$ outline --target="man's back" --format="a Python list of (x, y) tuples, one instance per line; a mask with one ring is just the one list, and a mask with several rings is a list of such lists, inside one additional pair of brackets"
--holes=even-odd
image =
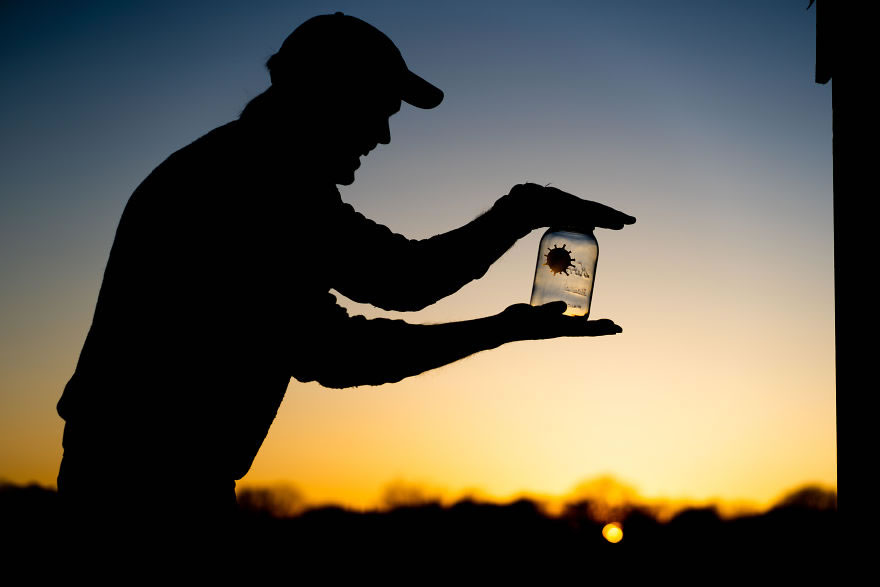
[[(277, 162), (267, 160), (260, 141), (244, 132), (237, 121), (213, 131), (167, 159), (138, 187), (125, 208), (112, 248), (91, 327), (76, 369), (59, 403), (58, 412), (67, 422), (64, 445), (68, 469), (87, 458), (89, 470), (105, 466), (108, 477), (176, 478), (182, 484), (196, 479), (238, 479), (247, 471), (271, 423), (291, 376), (284, 361), (289, 354), (291, 316), (288, 309), (310, 304), (321, 291), (305, 282), (292, 287), (291, 251), (295, 251), (315, 223), (309, 216), (320, 209), (320, 195), (304, 176), (299, 179), (300, 193), (280, 196), (294, 181), (279, 185)], [(75, 482), (61, 473), (60, 486)]]

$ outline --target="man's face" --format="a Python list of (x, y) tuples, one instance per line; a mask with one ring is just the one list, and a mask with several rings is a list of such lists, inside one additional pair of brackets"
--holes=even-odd
[(386, 96), (361, 96), (356, 100), (338, 104), (334, 113), (330, 115), (330, 131), (328, 135), (327, 154), (329, 170), (334, 182), (339, 185), (350, 185), (354, 180), (355, 171), (360, 167), (360, 158), (365, 156), (379, 144), (390, 144), (390, 135), (389, 118), (400, 110), (401, 103), (399, 99)]

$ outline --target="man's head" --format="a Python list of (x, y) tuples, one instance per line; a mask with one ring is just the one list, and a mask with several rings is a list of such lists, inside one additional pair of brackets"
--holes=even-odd
[(354, 181), (354, 172), (360, 165), (359, 159), (378, 145), (390, 143), (389, 118), (400, 109), (402, 101), (424, 109), (436, 107), (443, 99), (443, 92), (410, 71), (394, 43), (383, 33), (360, 19), (340, 13), (317, 16), (303, 23), (285, 40), (280, 50), (267, 61), (273, 87), (292, 107), (306, 110), (298, 119), (297, 130), (306, 135), (309, 150), (333, 176), (335, 183), (346, 185)]

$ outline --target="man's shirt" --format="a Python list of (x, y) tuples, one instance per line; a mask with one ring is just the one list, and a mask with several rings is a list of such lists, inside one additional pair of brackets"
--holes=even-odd
[(277, 412), (291, 377), (335, 387), (392, 382), (413, 374), (413, 356), (432, 352), (423, 327), (401, 321), (348, 316), (329, 291), (334, 288), (351, 299), (391, 310), (416, 310), (431, 304), (485, 273), (491, 263), (523, 233), (514, 233), (493, 220), (491, 212), (465, 227), (423, 241), (410, 240), (362, 216), (342, 201), (334, 184), (321, 180), (246, 127), (240, 120), (216, 129), (168, 158), (138, 186), (123, 212), (108, 261), (93, 320), (76, 369), (57, 407), (66, 423), (64, 451), (99, 453), (111, 445), (148, 469), (190, 470), (196, 475), (239, 479), (247, 472)]

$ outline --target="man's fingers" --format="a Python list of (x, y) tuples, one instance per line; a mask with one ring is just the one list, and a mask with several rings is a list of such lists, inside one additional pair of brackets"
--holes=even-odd
[(604, 205), (594, 202), (589, 202), (597, 209), (588, 213), (588, 217), (595, 226), (604, 228), (617, 230), (621, 229), (625, 226), (635, 224), (636, 218), (630, 215)]
[(548, 319), (561, 325), (575, 335), (595, 336), (622, 333), (622, 328), (610, 319), (586, 320), (582, 317), (562, 315), (568, 308), (567, 302), (561, 301), (554, 301), (536, 307), (535, 309)]
[(586, 321), (583, 328), (588, 334), (584, 335), (591, 336), (595, 336), (610, 335), (622, 333), (622, 328), (611, 320), (607, 319), (599, 319), (601, 320), (590, 321)]
[(583, 317), (575, 317), (563, 315), (568, 305), (563, 301), (556, 301), (534, 307), (525, 303), (515, 304), (506, 308), (499, 316), (503, 318), (499, 323), (499, 328), (509, 329), (512, 334), (519, 333), (513, 340), (535, 340), (562, 337), (597, 336), (613, 335), (623, 332), (621, 327), (609, 319), (587, 320)]
[(574, 317), (564, 316), (559, 321), (560, 336), (600, 336), (617, 334), (622, 332), (622, 328), (611, 320), (607, 319), (593, 320), (586, 320), (582, 317)]
[(601, 336), (622, 333), (622, 328), (610, 319), (588, 320), (582, 317), (562, 315), (567, 308), (566, 302), (552, 302), (534, 308), (541, 313), (541, 320), (553, 336)]
[(542, 313), (546, 313), (548, 315), (561, 315), (566, 311), (568, 306), (566, 302), (562, 301), (554, 301), (538, 306), (538, 307)]
[[(618, 230), (637, 221), (635, 217), (600, 203), (584, 199), (554, 187), (529, 183), (516, 185), (510, 192), (520, 197), (535, 197), (535, 204), (546, 207), (551, 214), (566, 217), (573, 223), (588, 228), (598, 227)], [(559, 222), (551, 219), (551, 225)]]
[(571, 202), (571, 208), (572, 220), (578, 221), (581, 217), (585, 223), (592, 227), (597, 227), (620, 230), (627, 225), (633, 224), (637, 221), (635, 217), (598, 202), (589, 201), (555, 188), (545, 188), (549, 190), (554, 190)]

